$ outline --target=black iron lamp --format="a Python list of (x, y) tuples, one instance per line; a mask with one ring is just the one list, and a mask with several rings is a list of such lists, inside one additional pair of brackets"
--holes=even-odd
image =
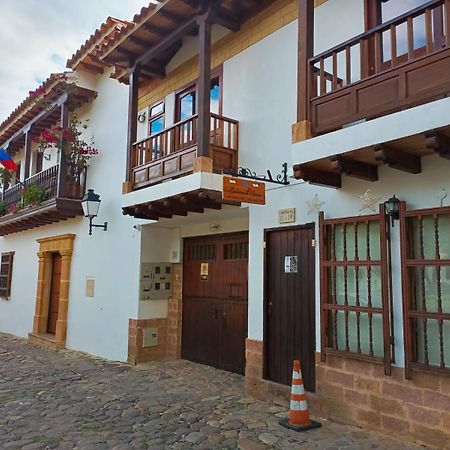
[(106, 231), (107, 229), (107, 221), (102, 225), (97, 225), (92, 223), (92, 220), (97, 217), (101, 201), (99, 195), (95, 193), (93, 189), (88, 189), (88, 192), (84, 196), (81, 202), (84, 214), (85, 217), (89, 219), (89, 235), (92, 235), (92, 228), (100, 228)]
[(394, 195), (384, 203), (385, 207), (386, 213), (391, 219), (392, 226), (394, 226), (394, 221), (399, 219), (400, 200)]

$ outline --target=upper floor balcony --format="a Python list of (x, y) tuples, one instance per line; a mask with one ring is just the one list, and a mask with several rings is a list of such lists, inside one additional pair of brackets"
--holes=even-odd
[(15, 174), (4, 170), (1, 179), (2, 188), (0, 202), (0, 236), (7, 235), (83, 215), (81, 200), (85, 192), (86, 174), (87, 169), (80, 159), (75, 158), (73, 149), (65, 138), (58, 139), (59, 147), (54, 143), (48, 147), (39, 149), (37, 141), (44, 132), (50, 134), (49, 130), (59, 129), (63, 133), (68, 133), (71, 125), (70, 115), (76, 108), (95, 97), (96, 92), (77, 85), (71, 74), (53, 74), (35, 91), (30, 93), (29, 97), (18, 106), (0, 126), (0, 147), (6, 149), (17, 166)]
[(388, 21), (384, 21), (363, 33), (337, 45), (308, 59), (308, 89), (309, 117), (313, 134), (320, 134), (332, 131), (361, 120), (368, 120), (431, 101), (448, 95), (450, 88), (450, 35), (448, 31), (450, 22), (450, 4), (445, 0), (433, 0), (426, 3), (418, 1), (413, 3), (424, 3), (420, 6)]
[[(293, 160), (295, 177), (316, 184), (341, 187), (342, 174), (370, 181), (378, 181), (378, 167), (385, 164), (392, 168), (414, 174), (422, 171), (421, 158), (435, 153), (450, 160), (449, 146), (450, 140), (450, 101), (448, 97), (450, 90), (450, 0), (360, 0), (365, 31), (314, 56), (314, 34), (320, 40), (320, 32), (314, 33), (314, 26), (321, 28), (331, 25), (323, 18), (331, 15), (321, 14), (314, 25), (314, 2), (310, 0), (300, 0), (300, 13), (304, 20), (300, 22), (298, 106), (298, 119), (293, 131)], [(329, 0), (318, 8), (329, 8), (328, 14), (337, 3)], [(353, 26), (343, 14), (342, 21)], [(334, 36), (331, 29), (328, 36)], [(352, 7), (359, 4), (355, 0)]]
[[(154, 185), (161, 182), (181, 177), (194, 172), (194, 163), (197, 157), (198, 141), (198, 116), (197, 114), (133, 144), (131, 158), (132, 178), (133, 190)], [(238, 141), (239, 123), (235, 120), (215, 114), (210, 114), (210, 129), (209, 156), (212, 160), (212, 172), (221, 174), (223, 171), (237, 170), (238, 154)]]
[(1, 196), (3, 213), (0, 217), (0, 236), (22, 231), (83, 215), (81, 200), (85, 192), (86, 170), (78, 171), (75, 177), (71, 171), (62, 172), (59, 165), (55, 165), (28, 178), (23, 182), (18, 182), (2, 192)]

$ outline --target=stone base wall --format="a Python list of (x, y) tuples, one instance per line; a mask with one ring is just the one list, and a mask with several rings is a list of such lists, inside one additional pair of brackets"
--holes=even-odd
[[(130, 319), (129, 324), (128, 363), (137, 364), (150, 361), (159, 360), (163, 360), (167, 358), (167, 319), (152, 319), (142, 320)], [(143, 333), (145, 328), (158, 328), (158, 344), (153, 347), (143, 347)]]
[[(446, 376), (417, 372), (413, 373), (413, 380), (405, 380), (403, 369), (393, 367), (392, 376), (384, 376), (384, 366), (336, 356), (328, 356), (326, 362), (320, 362), (320, 353), (316, 353), (316, 393), (308, 393), (308, 401), (311, 413), (315, 416), (334, 420), (403, 437), (408, 440), (439, 448), (450, 448), (450, 377)], [(247, 340), (246, 349), (247, 364), (246, 369), (246, 389), (248, 394), (256, 398), (274, 401), (286, 405), (289, 398), (289, 387), (279, 385), (263, 380), (263, 341)]]
[[(168, 301), (168, 314), (167, 318), (159, 319), (129, 319), (128, 363), (136, 364), (152, 361), (181, 358), (182, 318), (182, 264), (172, 264), (173, 283), (172, 297)], [(158, 342), (157, 346), (151, 347), (143, 347), (143, 330), (146, 328), (158, 328)]]
[(325, 363), (320, 361), (320, 354), (316, 354), (316, 370), (317, 392), (312, 404), (317, 412), (322, 416), (345, 421), (365, 428), (369, 428), (389, 433), (422, 443), (440, 448), (450, 448), (450, 377), (421, 372), (414, 372), (412, 380), (405, 380), (404, 369), (392, 367), (392, 376), (384, 376), (384, 366), (341, 357), (328, 356)]

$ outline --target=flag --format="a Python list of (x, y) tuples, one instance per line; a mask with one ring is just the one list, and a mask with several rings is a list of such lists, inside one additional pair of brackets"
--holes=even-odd
[(4, 166), (7, 170), (13, 171), (17, 171), (17, 167), (14, 161), (11, 157), (5, 150), (0, 148), (0, 164)]

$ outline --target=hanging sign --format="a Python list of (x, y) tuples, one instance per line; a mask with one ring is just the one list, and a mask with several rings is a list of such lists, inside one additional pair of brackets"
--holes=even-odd
[(285, 256), (285, 273), (298, 273), (298, 256)]
[(223, 176), (223, 194), (222, 196), (223, 200), (234, 201), (254, 204), (265, 205), (265, 184), (259, 181), (247, 180), (231, 177)]
[(209, 263), (201, 263), (200, 272), (201, 280), (203, 281), (207, 281), (209, 276)]

